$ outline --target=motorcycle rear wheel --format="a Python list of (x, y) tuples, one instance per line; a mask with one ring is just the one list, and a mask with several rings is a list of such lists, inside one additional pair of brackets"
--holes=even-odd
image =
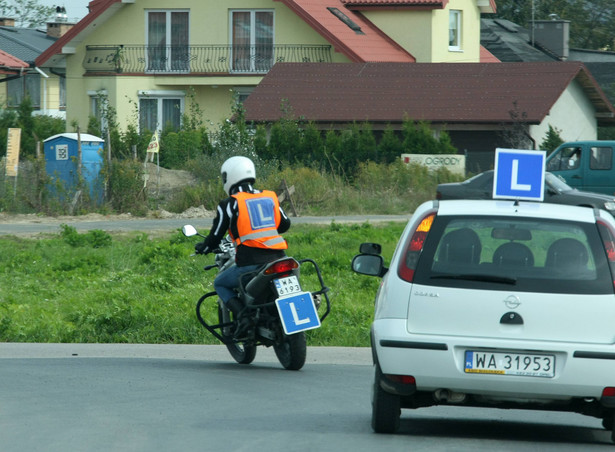
[(283, 340), (281, 344), (274, 344), (273, 347), (276, 355), (279, 361), (286, 370), (298, 370), (302, 368), (305, 363), (307, 351), (306, 348), (306, 337), (304, 331), (290, 335), (283, 334)]
[[(227, 333), (224, 327), (221, 332), (222, 336), (229, 341), (224, 342), (230, 354), (237, 363), (242, 364), (251, 364), (255, 358), (257, 350), (255, 345), (248, 345), (244, 343), (236, 343), (232, 341), (232, 337)], [(224, 313), (219, 302), (218, 307), (218, 317), (220, 323), (225, 323), (225, 318)], [(227, 310), (227, 319), (231, 317)]]

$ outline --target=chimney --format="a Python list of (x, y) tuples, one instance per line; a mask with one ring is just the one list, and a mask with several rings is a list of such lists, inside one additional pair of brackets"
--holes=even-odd
[(67, 22), (67, 15), (65, 7), (56, 6), (56, 18), (55, 22), (47, 22), (47, 35), (54, 38), (60, 38), (75, 25)]
[(15, 25), (15, 19), (12, 18), (0, 17), (0, 26), (9, 27), (14, 27)]
[(570, 21), (558, 19), (554, 14), (551, 20), (540, 20), (534, 21), (534, 36), (535, 42), (553, 53), (563, 60), (567, 60), (569, 55), (569, 29)]

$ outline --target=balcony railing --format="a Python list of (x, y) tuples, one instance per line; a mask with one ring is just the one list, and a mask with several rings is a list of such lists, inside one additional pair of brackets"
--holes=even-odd
[(277, 45), (259, 46), (213, 45), (167, 46), (122, 45), (97, 46), (87, 46), (83, 66), (87, 72), (166, 74), (260, 74), (268, 72), (276, 62), (331, 62), (331, 45)]

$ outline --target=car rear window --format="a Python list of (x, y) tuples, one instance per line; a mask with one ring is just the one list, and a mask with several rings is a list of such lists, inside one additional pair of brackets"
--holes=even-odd
[(434, 286), (469, 288), (492, 290), (582, 294), (613, 294), (613, 282), (602, 242), (595, 224), (555, 220), (501, 217), (437, 216), (427, 238), (417, 266), (414, 282)]

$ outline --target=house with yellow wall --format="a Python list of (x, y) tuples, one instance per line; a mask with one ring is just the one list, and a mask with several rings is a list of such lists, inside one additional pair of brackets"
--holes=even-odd
[(15, 27), (15, 19), (3, 17), (0, 21), (0, 51), (9, 56), (24, 63), (10, 68), (0, 78), (0, 105), (6, 109), (17, 109), (26, 96), (30, 98), (34, 114), (54, 116), (61, 118), (65, 118), (66, 96), (65, 62), (61, 60), (55, 61), (40, 65), (35, 65), (35, 59), (51, 46), (65, 32), (71, 28), (72, 24), (65, 22), (60, 18), (47, 23), (45, 28), (41, 29)]
[(234, 103), (243, 101), (277, 62), (351, 63), (382, 62), (432, 63), (439, 62), (474, 62), (495, 60), (480, 44), (480, 14), (495, 12), (495, 0), (231, 0), (186, 0), (171, 3), (163, 0), (93, 0), (89, 5), (90, 13), (36, 59), (37, 66), (66, 64), (66, 124), (77, 122), (84, 131), (91, 115), (103, 121), (105, 109), (114, 108), (121, 129), (132, 123), (142, 129), (159, 130), (165, 127), (180, 127), (183, 114), (189, 111), (191, 103), (197, 103), (205, 122), (214, 125), (229, 117)]

